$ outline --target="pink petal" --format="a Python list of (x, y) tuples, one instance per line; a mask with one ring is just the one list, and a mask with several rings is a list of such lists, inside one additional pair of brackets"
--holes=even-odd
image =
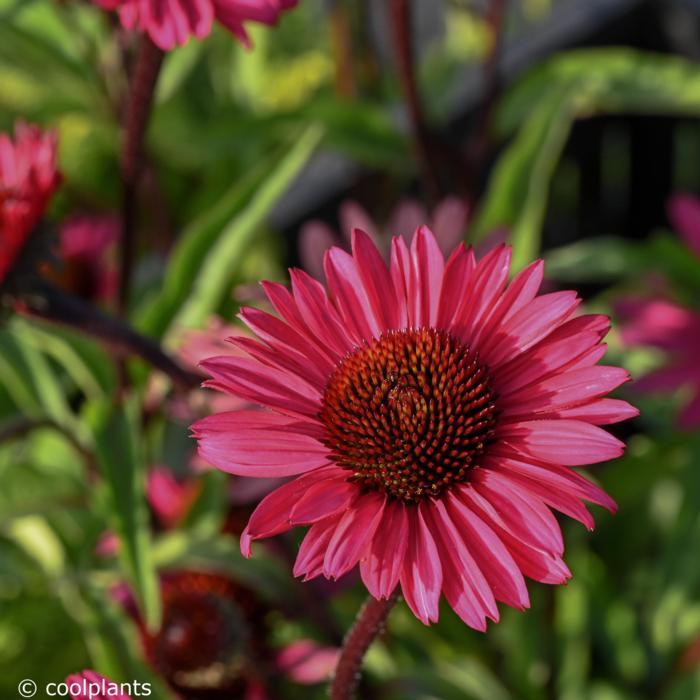
[(498, 301), (494, 304), (490, 313), (485, 313), (483, 319), (475, 330), (473, 341), (474, 346), (480, 348), (484, 347), (488, 348), (488, 343), (501, 324), (506, 322), (535, 297), (542, 281), (543, 276), (544, 264), (542, 260), (537, 260), (516, 275)]
[(400, 308), (406, 306), (406, 318), (401, 325), (416, 326), (418, 294), (414, 292), (414, 286), (412, 280), (413, 275), (410, 254), (405, 242), (402, 238), (392, 238), (390, 266), (390, 274), (396, 297), (399, 301)]
[(443, 573), (437, 548), (420, 508), (413, 506), (408, 513), (409, 519), (408, 543), (400, 579), (403, 596), (413, 613), (426, 625), (439, 620), (439, 601), (443, 580)]
[(602, 398), (580, 406), (566, 409), (560, 409), (549, 414), (549, 418), (570, 419), (579, 420), (597, 425), (606, 425), (630, 419), (639, 415), (639, 410), (625, 401), (616, 399)]
[(325, 374), (306, 357), (293, 350), (280, 351), (253, 339), (241, 336), (229, 338), (229, 342), (262, 364), (285, 371), (302, 377), (318, 391), (322, 394), (329, 375)]
[(405, 300), (401, 298), (401, 305), (397, 299), (389, 271), (377, 248), (368, 235), (358, 228), (353, 231), (352, 246), (353, 252), (362, 281), (375, 316), (379, 326), (382, 330), (398, 328), (406, 322)]
[(612, 498), (603, 490), (570, 468), (546, 463), (534, 463), (527, 461), (527, 458), (514, 452), (504, 449), (483, 459), (483, 467), (512, 476), (516, 475), (541, 484), (552, 491), (563, 491), (576, 497), (598, 504), (612, 512), (616, 512), (617, 506)]
[(286, 371), (264, 365), (256, 360), (231, 356), (209, 358), (201, 363), (202, 368), (213, 377), (203, 385), (224, 391), (249, 401), (271, 407), (290, 414), (304, 416), (317, 416), (321, 405), (321, 395), (318, 390), (298, 376)]
[(330, 493), (334, 486), (347, 480), (347, 471), (336, 467), (325, 467), (306, 474), (278, 488), (263, 499), (252, 514), (245, 531), (241, 538), (241, 548), (245, 556), (250, 556), (250, 545), (253, 540), (269, 537), (285, 531), (291, 528), (290, 517), (291, 510), (299, 498), (312, 486), (322, 481), (327, 482)]
[(468, 345), (472, 345), (481, 320), (486, 313), (490, 312), (496, 299), (503, 291), (508, 279), (512, 250), (509, 246), (501, 245), (490, 251), (483, 259), (479, 261), (471, 278), (471, 283), (453, 320), (454, 330)]
[(523, 576), (508, 550), (493, 530), (468, 507), (451, 493), (446, 500), (447, 509), (457, 529), (470, 545), (470, 549), (479, 567), (487, 580), (496, 599), (521, 610), (530, 606), (529, 597)]
[(442, 589), (449, 604), (466, 624), (475, 629), (485, 631), (487, 626), (486, 617), (498, 622), (499, 614), (493, 593), (487, 582), (446, 510), (443, 502), (438, 500), (429, 504), (424, 512), (434, 538), (442, 554), (443, 581)]
[(447, 329), (451, 328), (456, 313), (460, 306), (471, 283), (471, 277), (476, 265), (473, 250), (460, 243), (455, 249), (445, 265), (436, 326), (442, 329)]
[(353, 257), (341, 249), (334, 247), (327, 251), (324, 258), (324, 265), (330, 295), (344, 321), (351, 330), (355, 338), (369, 340), (378, 337), (383, 329), (372, 310), (369, 299), (365, 291), (360, 275)]
[(292, 508), (289, 517), (290, 524), (295, 526), (312, 524), (320, 520), (337, 515), (347, 510), (357, 495), (358, 489), (352, 482), (343, 481), (341, 482), (321, 482), (311, 485), (298, 499)]
[(534, 299), (501, 326), (495, 335), (497, 341), (492, 350), (481, 349), (482, 358), (494, 369), (531, 347), (548, 335), (572, 313), (580, 301), (574, 292), (564, 291), (539, 296)]
[(322, 574), (325, 556), (329, 543), (342, 516), (335, 516), (316, 523), (309, 529), (300, 546), (293, 571), (295, 577), (304, 576), (304, 581), (308, 581)]
[[(346, 351), (340, 352), (333, 347), (328, 345), (322, 337), (305, 323), (303, 316), (294, 298), (287, 288), (282, 284), (265, 281), (261, 283), (267, 296), (274, 309), (286, 323), (309, 342), (313, 344), (317, 351), (329, 358), (333, 367), (344, 355)], [(298, 351), (304, 351), (303, 347), (298, 347)]]
[(326, 376), (332, 372), (336, 362), (308, 336), (308, 332), (302, 333), (278, 318), (259, 310), (245, 307), (241, 309), (240, 316), (249, 328), (272, 348), (282, 353), (289, 352), (294, 352), (308, 359), (312, 365), (316, 366), (321, 375)]
[(290, 273), (294, 298), (305, 324), (312, 333), (316, 334), (321, 342), (333, 348), (336, 354), (341, 357), (351, 350), (362, 338), (354, 337), (332, 305), (323, 286), (302, 270), (292, 269)]
[(408, 519), (405, 503), (398, 501), (388, 501), (376, 535), (370, 545), (368, 556), (360, 561), (360, 570), (362, 579), (370, 594), (379, 599), (389, 597), (397, 585), (406, 552), (408, 536)]
[(566, 491), (551, 489), (541, 483), (516, 475), (503, 475), (508, 480), (522, 492), (540, 500), (548, 506), (580, 522), (590, 531), (594, 529), (595, 523), (591, 514), (580, 500)]
[(473, 484), (475, 491), (485, 498), (491, 506), (493, 513), (505, 527), (521, 540), (549, 552), (560, 555), (564, 552), (563, 537), (557, 520), (539, 498), (530, 497), (514, 484), (503, 477), (501, 473), (480, 468), (475, 474)]
[(497, 429), (498, 437), (524, 453), (533, 457), (557, 464), (563, 464), (567, 466), (577, 466), (596, 463), (619, 457), (624, 452), (624, 444), (607, 432), (593, 425), (575, 420), (548, 420), (525, 421), (502, 425)]
[(314, 438), (304, 433), (306, 426), (283, 416), (264, 411), (235, 411), (205, 417), (192, 426), (193, 433), (199, 440), (199, 455), (206, 461), (225, 471), (242, 476), (269, 477), (289, 476), (309, 471), (329, 464), (331, 460), (327, 448)]
[(535, 544), (524, 541), (508, 528), (507, 524), (492, 507), (486, 499), (475, 491), (471, 486), (467, 485), (455, 491), (455, 495), (468, 507), (476, 513), (493, 529), (509, 551), (521, 572), (526, 576), (540, 582), (558, 584), (565, 582), (572, 575), (559, 555), (539, 548)]
[(386, 500), (386, 495), (375, 492), (360, 495), (354, 506), (346, 511), (339, 521), (326, 551), (323, 572), (326, 578), (337, 579), (341, 577), (356, 565), (372, 539), (381, 520)]
[(416, 326), (434, 326), (436, 322), (444, 269), (444, 259), (433, 233), (425, 226), (421, 226), (415, 233), (411, 248), (411, 254), (415, 284), (414, 293), (418, 295), (419, 300), (416, 309), (417, 314), (415, 320)]
[(533, 383), (557, 374), (566, 368), (597, 345), (600, 340), (598, 333), (591, 331), (579, 333), (575, 336), (552, 340), (551, 336), (545, 339), (527, 351), (514, 358), (500, 367), (493, 377), (494, 384), (499, 393), (508, 394), (519, 391)]
[(535, 384), (531, 384), (526, 392), (518, 391), (499, 396), (499, 408), (506, 417), (539, 414), (548, 414), (555, 410), (570, 408), (603, 396), (630, 380), (629, 372), (621, 368), (605, 366), (594, 366), (556, 374)]

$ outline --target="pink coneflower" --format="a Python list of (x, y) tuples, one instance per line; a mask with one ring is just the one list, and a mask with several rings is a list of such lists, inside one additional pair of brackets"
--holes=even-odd
[(56, 136), (54, 132), (42, 132), (38, 127), (20, 122), (15, 127), (14, 139), (7, 134), (0, 134), (0, 283), (4, 280), (21, 253), (27, 240), (43, 215), (50, 198), (61, 182), (61, 177), (57, 169), (56, 156)]
[(161, 579), (163, 618), (161, 628), (156, 632), (149, 631), (140, 619), (131, 593), (123, 586), (114, 591), (115, 596), (137, 623), (145, 655), (151, 665), (179, 695), (190, 700), (222, 700), (234, 697), (249, 700), (265, 700), (269, 698), (267, 682), (280, 673), (299, 683), (314, 684), (326, 679), (335, 664), (338, 650), (319, 645), (311, 640), (301, 639), (278, 651), (272, 647), (267, 616), (269, 609), (252, 590), (229, 578), (216, 573), (184, 570), (164, 574)]
[(508, 281), (511, 249), (501, 244), (476, 263), (473, 252), (461, 243), (445, 262), (433, 234), (424, 226), (416, 231), (410, 247), (400, 237), (393, 240), (389, 268), (366, 234), (354, 231), (352, 255), (333, 247), (324, 258), (328, 289), (301, 270), (291, 270), (292, 290), (268, 281), (263, 286), (279, 317), (247, 307), (240, 315), (260, 340), (231, 338), (250, 357), (220, 356), (202, 363), (213, 378), (208, 385), (266, 406), (266, 411), (238, 411), (206, 417), (193, 426), (202, 457), (229, 473), (262, 477), (299, 476), (266, 497), (256, 509), (240, 542), (247, 557), (253, 540), (273, 536), (297, 525), (310, 526), (293, 567), (296, 576), (339, 578), (358, 565), (365, 585), (375, 599), (388, 598), (399, 584), (411, 611), (426, 624), (437, 620), (441, 593), (466, 624), (483, 631), (487, 619), (499, 620), (498, 600), (522, 610), (530, 604), (523, 576), (547, 583), (564, 583), (571, 575), (562, 558), (565, 545), (551, 507), (594, 527), (583, 499), (616, 510), (610, 496), (570, 468), (617, 458), (625, 445), (600, 427), (638, 414), (630, 404), (604, 396), (630, 378), (624, 369), (595, 365), (604, 353), (609, 320), (601, 315), (574, 316), (580, 300), (571, 290), (536, 296), (544, 271), (539, 260)]
[[(700, 314), (675, 302), (661, 299), (628, 298), (617, 302), (616, 309), (623, 323), (621, 335), (624, 343), (629, 346), (644, 346), (658, 349), (667, 354), (667, 360), (663, 366), (650, 372), (636, 382), (634, 387), (637, 392), (666, 392), (684, 389), (691, 395), (679, 416), (679, 423), (682, 428), (689, 429), (700, 426), (700, 365), (697, 360), (697, 349), (700, 345)], [(667, 207), (669, 219), (691, 252), (700, 258), (700, 200), (688, 194), (677, 194), (669, 199)]]
[(700, 343), (700, 314), (671, 302), (662, 300), (627, 299), (619, 301), (615, 308), (623, 321), (622, 334), (623, 343), (630, 346), (645, 346), (659, 349), (666, 353), (668, 359), (663, 366), (648, 373), (635, 383), (635, 392), (667, 392), (686, 388), (691, 396), (679, 416), (679, 425), (687, 430), (700, 425), (700, 365), (697, 354)]
[(353, 229), (358, 228), (366, 232), (384, 255), (388, 258), (392, 235), (400, 236), (409, 242), (414, 231), (425, 222), (429, 221), (429, 227), (434, 234), (443, 253), (447, 255), (464, 236), (467, 225), (469, 209), (460, 198), (449, 196), (438, 202), (430, 217), (427, 210), (418, 200), (404, 199), (393, 209), (384, 225), (379, 225), (359, 203), (349, 200), (342, 203), (339, 210), (340, 233), (335, 231), (321, 220), (310, 220), (301, 228), (299, 238), (299, 251), (302, 267), (313, 276), (320, 278), (323, 274), (323, 254), (330, 247), (335, 245), (350, 250)]
[(164, 529), (171, 529), (179, 526), (184, 521), (201, 492), (201, 482), (191, 477), (177, 479), (172, 471), (168, 467), (158, 466), (151, 469), (148, 474), (146, 491), (149, 504), (159, 523)]
[(191, 36), (201, 40), (210, 34), (215, 19), (228, 29), (246, 46), (250, 47), (250, 39), (245, 28), (245, 22), (256, 22), (268, 25), (275, 25), (283, 11), (295, 7), (299, 0), (92, 0), (98, 5), (109, 10), (118, 10), (122, 25), (128, 29), (137, 29), (148, 34), (153, 42), (164, 51), (168, 51), (187, 42)]
[(679, 233), (690, 250), (700, 259), (700, 200), (692, 195), (680, 193), (669, 198), (667, 208), (669, 219)]
[[(65, 682), (68, 692), (73, 700), (131, 700), (131, 696), (122, 691), (126, 685), (130, 688), (132, 684), (119, 684), (92, 670), (86, 670), (80, 673), (68, 676)], [(135, 681), (135, 692), (139, 695), (143, 694), (150, 695), (151, 689), (149, 684)], [(57, 695), (62, 688), (58, 684)]]
[(56, 275), (64, 286), (77, 295), (90, 300), (104, 301), (113, 298), (118, 287), (116, 259), (113, 253), (114, 246), (119, 236), (119, 219), (110, 215), (96, 216), (78, 215), (63, 221), (59, 231), (59, 246), (58, 253), (63, 266), (61, 271)]

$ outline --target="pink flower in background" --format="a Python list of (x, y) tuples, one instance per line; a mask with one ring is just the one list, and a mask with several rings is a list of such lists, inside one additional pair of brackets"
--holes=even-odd
[[(68, 676), (65, 681), (68, 687), (68, 690), (73, 700), (131, 700), (131, 696), (122, 692), (122, 688), (132, 684), (119, 684), (91, 670), (86, 670), (80, 673)], [(142, 690), (146, 690), (146, 684), (137, 684), (142, 686)], [(142, 694), (139, 690), (138, 695)]]
[(113, 215), (104, 216), (75, 216), (64, 221), (60, 228), (59, 237), (59, 255), (64, 266), (59, 274), (60, 280), (71, 291), (84, 298), (101, 301), (112, 299), (117, 290), (117, 271), (113, 248), (119, 236), (119, 219)]
[(56, 163), (57, 138), (55, 132), (42, 132), (38, 127), (20, 122), (16, 125), (14, 139), (7, 134), (0, 134), (0, 283), (4, 280), (23, 249), (27, 240), (43, 215), (51, 197), (62, 181)]
[(100, 534), (94, 549), (94, 554), (98, 557), (105, 559), (111, 558), (117, 554), (119, 550), (120, 544), (119, 538), (115, 532), (111, 530), (106, 530)]
[(163, 573), (160, 583), (163, 611), (161, 629), (150, 632), (140, 617), (134, 597), (128, 587), (121, 585), (112, 590), (113, 597), (137, 623), (145, 657), (151, 665), (181, 697), (191, 700), (228, 700), (235, 697), (250, 700), (267, 700), (271, 697), (267, 687), (271, 671), (283, 673), (298, 683), (313, 684), (325, 680), (335, 666), (338, 650), (322, 646), (311, 640), (301, 639), (280, 650), (273, 648), (268, 605), (251, 589), (226, 576), (217, 573), (187, 570)]
[[(623, 342), (628, 346), (646, 346), (664, 351), (668, 355), (664, 366), (652, 371), (635, 382), (634, 389), (639, 392), (665, 392), (687, 389), (691, 396), (679, 416), (679, 423), (682, 428), (689, 429), (700, 426), (700, 366), (697, 355), (700, 344), (700, 314), (671, 301), (660, 299), (629, 298), (621, 300), (616, 304), (616, 311), (621, 318), (623, 325), (621, 334)], [(700, 200), (690, 195), (678, 194), (669, 199), (667, 208), (669, 219), (691, 251), (700, 259)]]
[(295, 576), (339, 578), (358, 565), (363, 581), (374, 598), (387, 598), (398, 585), (413, 613), (426, 624), (437, 620), (441, 594), (468, 625), (483, 631), (487, 619), (499, 620), (498, 600), (522, 610), (530, 604), (523, 576), (547, 583), (562, 583), (569, 578), (560, 528), (550, 509), (558, 510), (593, 528), (593, 520), (582, 499), (616, 510), (611, 497), (570, 468), (617, 458), (625, 445), (600, 427), (638, 414), (632, 405), (604, 396), (630, 378), (624, 369), (596, 365), (607, 349), (601, 340), (610, 327), (606, 316), (575, 316), (580, 299), (569, 290), (537, 296), (544, 272), (539, 260), (508, 281), (511, 250), (501, 244), (476, 262), (473, 251), (460, 244), (445, 262), (434, 234), (422, 226), (409, 247), (403, 238), (393, 238), (389, 267), (367, 234), (355, 230), (351, 255), (336, 247), (327, 251), (324, 263), (328, 289), (301, 270), (291, 270), (292, 292), (279, 283), (263, 283), (277, 316), (247, 307), (240, 316), (259, 339), (231, 338), (249, 357), (226, 354), (201, 363), (212, 376), (209, 386), (267, 407), (264, 411), (239, 410), (206, 417), (192, 426), (202, 457), (227, 472), (251, 477), (298, 477), (269, 494), (255, 510), (241, 539), (242, 552), (250, 557), (252, 540), (273, 536), (296, 526), (309, 526), (294, 567)]
[(684, 194), (678, 194), (669, 198), (667, 207), (669, 218), (673, 226), (680, 234), (687, 246), (700, 259), (700, 200), (692, 195)]
[(277, 666), (283, 671), (294, 681), (301, 684), (314, 684), (330, 679), (338, 660), (339, 650), (334, 648), (322, 646), (312, 640), (302, 639), (292, 643), (281, 651), (277, 656)]
[(187, 42), (191, 36), (201, 40), (211, 33), (214, 20), (218, 21), (239, 39), (247, 48), (252, 44), (245, 28), (245, 22), (256, 22), (272, 26), (276, 24), (283, 11), (295, 7), (299, 0), (92, 0), (98, 5), (109, 10), (118, 10), (122, 25), (129, 30), (136, 29), (147, 33), (153, 42), (165, 52)]
[(396, 206), (384, 227), (377, 225), (363, 207), (356, 202), (349, 200), (342, 204), (339, 211), (340, 234), (321, 221), (313, 220), (305, 224), (300, 231), (299, 252), (302, 267), (313, 276), (320, 280), (323, 276), (323, 257), (326, 250), (332, 246), (339, 245), (346, 249), (350, 248), (352, 231), (357, 228), (366, 232), (384, 255), (388, 255), (392, 236), (400, 236), (409, 242), (414, 231), (426, 221), (436, 237), (441, 250), (446, 256), (465, 235), (468, 217), (468, 207), (463, 201), (455, 197), (447, 197), (439, 203), (430, 218), (423, 204), (415, 200), (405, 199)]
[(201, 488), (200, 482), (192, 477), (178, 480), (169, 467), (155, 467), (149, 471), (147, 481), (147, 497), (149, 504), (162, 526), (167, 529), (175, 528), (182, 523), (200, 494)]
[(635, 382), (634, 389), (640, 392), (666, 392), (686, 388), (690, 391), (690, 399), (679, 415), (680, 426), (687, 429), (700, 426), (700, 363), (697, 358), (700, 345), (700, 314), (664, 300), (627, 299), (619, 302), (615, 307), (623, 323), (622, 334), (623, 342), (629, 346), (646, 346), (660, 349), (667, 353), (668, 358), (664, 366), (647, 374)]

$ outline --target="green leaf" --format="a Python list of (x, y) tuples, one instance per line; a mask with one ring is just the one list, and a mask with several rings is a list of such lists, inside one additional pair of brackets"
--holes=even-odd
[[(286, 155), (263, 163), (243, 180), (233, 185), (216, 206), (210, 209), (183, 232), (171, 256), (161, 290), (155, 297), (147, 301), (136, 313), (135, 325), (145, 334), (162, 337), (184, 304), (188, 303), (187, 315), (207, 314), (206, 308), (220, 300), (227, 280), (231, 279), (235, 265), (231, 265), (227, 274), (225, 270), (217, 270), (216, 284), (213, 279), (203, 283), (205, 272), (217, 267), (217, 255), (238, 253), (247, 243), (279, 197), (309, 158), (321, 135), (317, 127), (311, 127)], [(219, 243), (226, 238), (227, 244)]]
[(580, 241), (551, 250), (545, 254), (546, 270), (547, 276), (553, 279), (570, 282), (609, 283), (642, 271), (647, 254), (642, 244), (619, 238), (601, 236)]
[(122, 564), (135, 593), (147, 625), (151, 629), (157, 629), (160, 619), (159, 587), (150, 548), (150, 538), (148, 526), (148, 515), (145, 500), (145, 471), (139, 443), (138, 421), (139, 415), (137, 402), (133, 398), (116, 407), (104, 402), (95, 405), (93, 419), (95, 444), (97, 460), (109, 491), (111, 526), (119, 536), (121, 544), (119, 551)]
[[(83, 108), (97, 104), (104, 108), (102, 97), (99, 92), (94, 72), (88, 63), (81, 63), (65, 52), (60, 46), (35, 33), (20, 26), (13, 20), (0, 21), (0, 64), (21, 72), (26, 80), (44, 93), (44, 98), (54, 103), (54, 108), (59, 104), (66, 108)], [(3, 94), (0, 98), (0, 104), (7, 97)]]
[(624, 49), (585, 49), (558, 55), (533, 70), (506, 95), (498, 111), (497, 126), (501, 133), (509, 133), (518, 128), (518, 133), (497, 162), (472, 230), (472, 237), (478, 240), (496, 227), (510, 228), (514, 252), (514, 268), (518, 269), (538, 254), (541, 246), (541, 233), (551, 181), (574, 120), (602, 113), (646, 113), (688, 115), (700, 115), (700, 67), (683, 59)]
[(88, 399), (99, 399), (113, 387), (113, 366), (101, 349), (88, 339), (75, 333), (69, 333), (50, 325), (18, 317), (13, 320), (13, 328), (22, 341), (34, 349), (43, 351), (64, 369)]
[(173, 324), (179, 328), (200, 326), (220, 305), (231, 287), (233, 278), (247, 247), (274, 205), (308, 160), (321, 139), (322, 130), (314, 124), (305, 131), (257, 190), (255, 194), (227, 225), (206, 255), (187, 301), (176, 316)]
[(569, 133), (574, 115), (574, 108), (569, 91), (559, 91), (555, 90), (533, 111), (514, 141), (498, 162), (491, 177), (483, 206), (474, 225), (472, 236), (476, 241), (497, 228), (505, 227), (510, 230), (510, 242), (514, 245), (513, 270), (520, 269), (538, 253), (540, 245), (540, 233), (546, 209), (550, 182)]
[(43, 354), (23, 338), (21, 321), (17, 324), (14, 318), (7, 330), (0, 330), (0, 379), (20, 409), (29, 416), (34, 418), (49, 417), (62, 427), (77, 429), (76, 420), (65, 397), (65, 392), (53, 369)]

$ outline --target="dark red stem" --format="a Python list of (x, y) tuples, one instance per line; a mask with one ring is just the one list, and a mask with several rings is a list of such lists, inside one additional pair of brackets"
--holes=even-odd
[(120, 354), (135, 355), (170, 377), (174, 384), (180, 389), (187, 390), (201, 385), (202, 377), (183, 368), (164, 352), (158, 343), (138, 333), (122, 320), (109, 315), (79, 298), (67, 294), (58, 288), (45, 282), (40, 282), (31, 293), (23, 294), (21, 301), (22, 308), (32, 315), (76, 329), (100, 341), (110, 349)]
[(436, 170), (431, 137), (422, 108), (415, 75), (412, 41), (412, 29), (410, 0), (390, 0), (389, 4), (390, 8), (396, 61), (401, 85), (409, 115), (417, 159), (428, 197), (436, 201), (439, 197), (440, 191), (439, 178)]
[(492, 41), (483, 63), (484, 90), (479, 111), (477, 115), (475, 134), (472, 151), (467, 170), (472, 173), (478, 173), (484, 165), (491, 141), (491, 125), (494, 109), (500, 88), (499, 71), (498, 71), (501, 54), (503, 35), (503, 29), (509, 0), (491, 0), (486, 17), (486, 22), (489, 27)]
[(398, 591), (387, 599), (377, 600), (370, 596), (359, 612), (357, 617), (344, 642), (330, 689), (330, 700), (352, 700), (360, 680), (360, 671), (365, 654), (375, 639), (383, 632), (388, 615), (398, 599)]
[(143, 169), (143, 142), (152, 106), (155, 88), (164, 56), (163, 51), (154, 44), (145, 33), (141, 38), (136, 62), (130, 84), (125, 122), (125, 138), (121, 162), (123, 186), (122, 215), (122, 233), (120, 251), (119, 309), (123, 312), (127, 307), (135, 250), (135, 230), (137, 214), (137, 196), (139, 180)]

